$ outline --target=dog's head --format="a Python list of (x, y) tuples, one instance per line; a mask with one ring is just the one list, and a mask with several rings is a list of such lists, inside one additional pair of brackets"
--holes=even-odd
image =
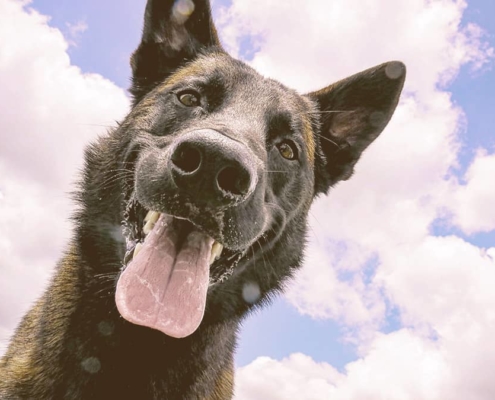
[(259, 282), (260, 297), (270, 290), (280, 286), (280, 282), (300, 260), (304, 237), (307, 211), (316, 195), (327, 192), (332, 185), (351, 176), (355, 164), (364, 150), (381, 132), (393, 114), (404, 82), (405, 68), (401, 62), (390, 62), (365, 71), (316, 92), (302, 95), (273, 80), (265, 78), (243, 62), (231, 58), (220, 46), (207, 0), (148, 0), (142, 41), (132, 57), (133, 81), (131, 91), (134, 97), (133, 109), (113, 136), (125, 145), (120, 162), (124, 171), (132, 172), (123, 174), (125, 210), (123, 214), (127, 243), (124, 269), (117, 283), (116, 299), (119, 312), (129, 321), (161, 330), (170, 336), (183, 337), (192, 333), (201, 322), (208, 296), (232, 274), (231, 281), (258, 268), (266, 268)]

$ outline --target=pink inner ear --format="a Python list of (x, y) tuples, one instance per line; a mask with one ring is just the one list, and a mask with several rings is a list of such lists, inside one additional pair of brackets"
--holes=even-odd
[(317, 193), (326, 192), (332, 185), (341, 180), (349, 179), (357, 162), (366, 148), (376, 139), (387, 125), (395, 110), (405, 81), (406, 69), (403, 63), (396, 61), (391, 61), (366, 70), (333, 84), (323, 89), (306, 95), (318, 105), (321, 112), (321, 130), (316, 136), (327, 161), (318, 175), (320, 182), (316, 182)]

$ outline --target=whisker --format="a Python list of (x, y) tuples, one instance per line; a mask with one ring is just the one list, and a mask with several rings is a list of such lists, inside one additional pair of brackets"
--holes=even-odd
[(80, 123), (76, 123), (76, 125), (89, 126), (95, 126), (99, 127), (114, 128), (118, 126), (119, 125), (110, 125), (98, 124)]
[(315, 110), (313, 111), (306, 111), (299, 113), (299, 115), (312, 114), (324, 114), (343, 113), (351, 113), (357, 111), (355, 110), (326, 110), (328, 111), (322, 110)]
[(270, 170), (266, 170), (262, 172), (269, 173), (284, 173), (286, 174), (291, 172), (288, 171)]
[(117, 276), (119, 272), (117, 271), (111, 271), (113, 272), (101, 273), (93, 275), (95, 277), (101, 279), (105, 279), (112, 278)]
[[(270, 206), (274, 208), (278, 209), (284, 212), (285, 213), (287, 213), (287, 209), (286, 211), (284, 208), (277, 204), (276, 203), (266, 202), (265, 205)], [(270, 228), (273, 229), (275, 228)]]
[(341, 147), (336, 142), (320, 134), (316, 134), (319, 138), (323, 139), (331, 143), (337, 147)]
[(119, 180), (128, 176), (133, 176), (133, 174), (131, 171), (127, 171), (121, 170), (122, 171), (118, 171), (113, 175), (108, 177), (101, 182), (98, 182), (98, 183), (95, 188), (90, 190), (92, 192), (96, 192), (102, 190), (104, 190), (110, 187)]
[(354, 112), (354, 110), (331, 110), (325, 111), (321, 110), (323, 111), (309, 111), (305, 113), (310, 114), (321, 114), (338, 113), (345, 113)]
[[(317, 244), (320, 245), (320, 239), (316, 233), (316, 232), (313, 227), (312, 224), (308, 224), (309, 229), (312, 231), (313, 235), (313, 236), (316, 240)], [(309, 211), (309, 212), (318, 225), (322, 226), (320, 221), (316, 218), (315, 214), (310, 210)]]
[(349, 144), (346, 140), (344, 143), (340, 144), (330, 139), (329, 138), (317, 133), (315, 133), (315, 135), (322, 139), (327, 141), (331, 143), (337, 147), (339, 149), (336, 151), (339, 151), (346, 147), (344, 146)]

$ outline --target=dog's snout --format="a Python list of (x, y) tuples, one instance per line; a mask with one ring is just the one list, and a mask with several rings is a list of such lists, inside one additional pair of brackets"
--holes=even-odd
[(207, 203), (214, 207), (227, 205), (245, 200), (253, 190), (257, 181), (256, 165), (254, 156), (246, 146), (216, 131), (204, 129), (192, 132), (183, 136), (175, 143), (170, 156), (170, 167), (172, 178), (179, 191), (187, 194), (202, 203)]

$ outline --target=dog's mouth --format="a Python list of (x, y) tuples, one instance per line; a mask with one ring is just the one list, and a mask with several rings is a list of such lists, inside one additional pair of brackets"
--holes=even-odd
[(204, 315), (207, 291), (210, 286), (224, 282), (231, 274), (244, 252), (226, 249), (223, 245), (198, 228), (190, 221), (155, 211), (148, 211), (135, 201), (128, 205), (124, 221), (124, 234), (127, 246), (123, 271), (117, 282), (116, 297), (117, 308), (123, 317), (130, 322), (159, 330), (170, 336), (180, 338), (190, 335), (199, 327)]

